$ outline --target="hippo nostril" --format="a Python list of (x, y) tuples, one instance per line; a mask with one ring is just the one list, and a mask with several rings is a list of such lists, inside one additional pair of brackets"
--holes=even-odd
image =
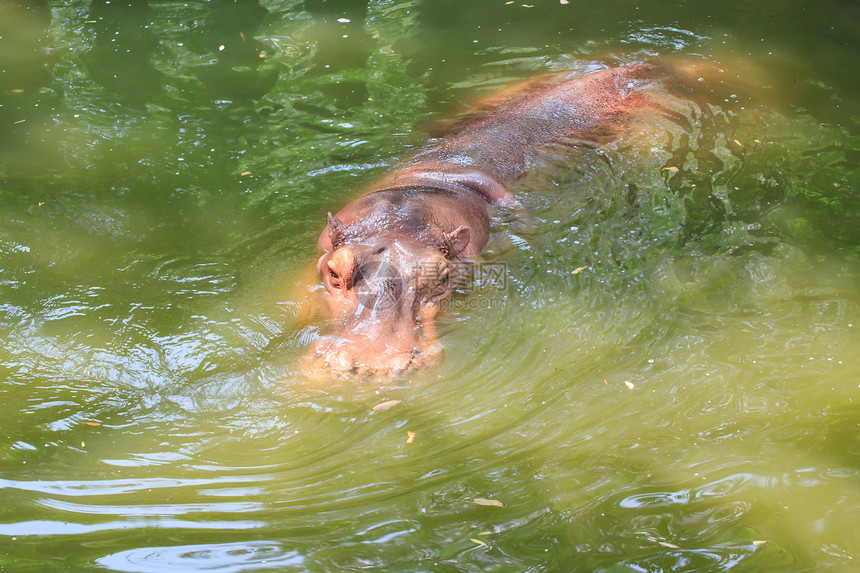
[(401, 373), (409, 369), (413, 363), (414, 359), (414, 353), (407, 354), (400, 354), (392, 358), (387, 369), (397, 373)]

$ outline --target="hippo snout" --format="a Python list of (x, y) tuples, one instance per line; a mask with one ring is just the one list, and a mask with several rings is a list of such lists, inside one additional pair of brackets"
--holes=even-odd
[(331, 371), (347, 374), (363, 374), (374, 375), (382, 373), (386, 375), (403, 373), (417, 366), (421, 356), (416, 344), (393, 344), (389, 341), (368, 339), (363, 337), (345, 337), (333, 335), (322, 337), (316, 341), (312, 347), (312, 357), (320, 365)]

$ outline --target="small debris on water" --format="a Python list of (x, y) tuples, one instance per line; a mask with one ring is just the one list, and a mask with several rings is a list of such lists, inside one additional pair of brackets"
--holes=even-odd
[(635, 386), (632, 382), (628, 380), (629, 381), (625, 381), (625, 385), (631, 390), (635, 388)]
[(679, 549), (680, 547), (671, 543), (660, 541), (659, 544), (667, 548), (674, 549)]
[(245, 176), (250, 175), (253, 173), (250, 171), (245, 171), (241, 173), (240, 172), (240, 176)]
[(415, 432), (409, 431), (407, 429), (407, 438), (406, 443), (409, 444), (413, 443), (415, 438), (416, 434)]
[(679, 170), (679, 168), (675, 166), (671, 166), (669, 167), (665, 167), (661, 170), (664, 171), (668, 171), (674, 173), (678, 172)]
[(754, 546), (760, 546), (768, 543), (768, 541), (766, 540), (754, 540), (753, 543)]
[(575, 269), (571, 272), (572, 275), (576, 275), (578, 274), (587, 268), (589, 268), (586, 266), (582, 266)]
[(402, 402), (399, 400), (388, 400), (390, 401), (383, 402), (372, 407), (372, 411), (380, 411), (388, 409)]
[(472, 538), (471, 537), (470, 541), (481, 546), (487, 546), (487, 543), (478, 539)]
[(477, 498), (472, 501), (478, 505), (485, 506), (498, 507), (502, 507), (505, 505), (500, 501), (492, 499)]

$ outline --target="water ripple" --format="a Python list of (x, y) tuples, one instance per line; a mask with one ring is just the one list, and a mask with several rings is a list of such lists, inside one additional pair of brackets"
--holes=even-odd
[(161, 519), (146, 519), (144, 520), (128, 520), (90, 524), (42, 520), (7, 523), (0, 524), (0, 535), (10, 537), (73, 535), (83, 535), (106, 531), (118, 531), (134, 529), (147, 529), (152, 528), (186, 530), (241, 530), (267, 527), (267, 521), (220, 521)]
[(264, 541), (249, 541), (233, 543), (185, 545), (137, 548), (111, 554), (97, 559), (96, 563), (100, 566), (114, 571), (136, 573), (173, 573), (177, 571), (214, 571), (222, 573), (237, 573), (256, 570), (304, 571), (305, 559), (298, 552), (285, 549), (280, 543)]
[(257, 483), (268, 480), (263, 476), (232, 476), (217, 478), (190, 478), (180, 479), (158, 478), (148, 478), (121, 480), (94, 480), (90, 481), (72, 480), (53, 481), (49, 480), (26, 481), (18, 480), (0, 479), (0, 490), (5, 489), (78, 497), (83, 496), (93, 496), (127, 494), (156, 489), (173, 489), (181, 487), (192, 487), (239, 483)]

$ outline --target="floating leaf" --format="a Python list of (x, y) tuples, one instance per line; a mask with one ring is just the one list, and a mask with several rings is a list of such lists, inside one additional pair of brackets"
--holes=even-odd
[(660, 545), (671, 549), (679, 549), (679, 546), (675, 545), (671, 543), (660, 541), (662, 542), (659, 542)]
[(489, 531), (485, 531), (483, 532), (478, 533), (478, 535), (483, 536), (491, 535), (493, 533)]
[(388, 409), (402, 402), (399, 400), (390, 400), (376, 405), (371, 409), (374, 411), (380, 411)]
[(486, 506), (499, 507), (503, 507), (503, 503), (497, 500), (481, 498), (477, 498), (472, 501), (477, 505)]
[(631, 390), (635, 388), (635, 384), (630, 381), (625, 381), (625, 385)]
[(409, 444), (413, 443), (416, 435), (416, 433), (407, 430), (407, 434), (408, 438), (407, 437), (406, 443)]
[(97, 427), (98, 426), (102, 426), (102, 424), (98, 422), (86, 421), (83, 422), (85, 425)]
[(572, 275), (576, 275), (587, 268), (587, 266), (582, 266), (577, 268), (571, 272)]
[(669, 167), (665, 167), (661, 170), (666, 171), (668, 171), (674, 173), (678, 172), (679, 170), (679, 168), (675, 166), (671, 166)]
[(487, 546), (487, 543), (484, 542), (478, 539), (472, 538), (469, 540), (481, 546)]
[(250, 171), (245, 171), (241, 173), (240, 172), (240, 176), (246, 176), (252, 174), (252, 172)]
[(754, 540), (752, 545), (759, 546), (763, 545), (769, 542), (765, 540)]

